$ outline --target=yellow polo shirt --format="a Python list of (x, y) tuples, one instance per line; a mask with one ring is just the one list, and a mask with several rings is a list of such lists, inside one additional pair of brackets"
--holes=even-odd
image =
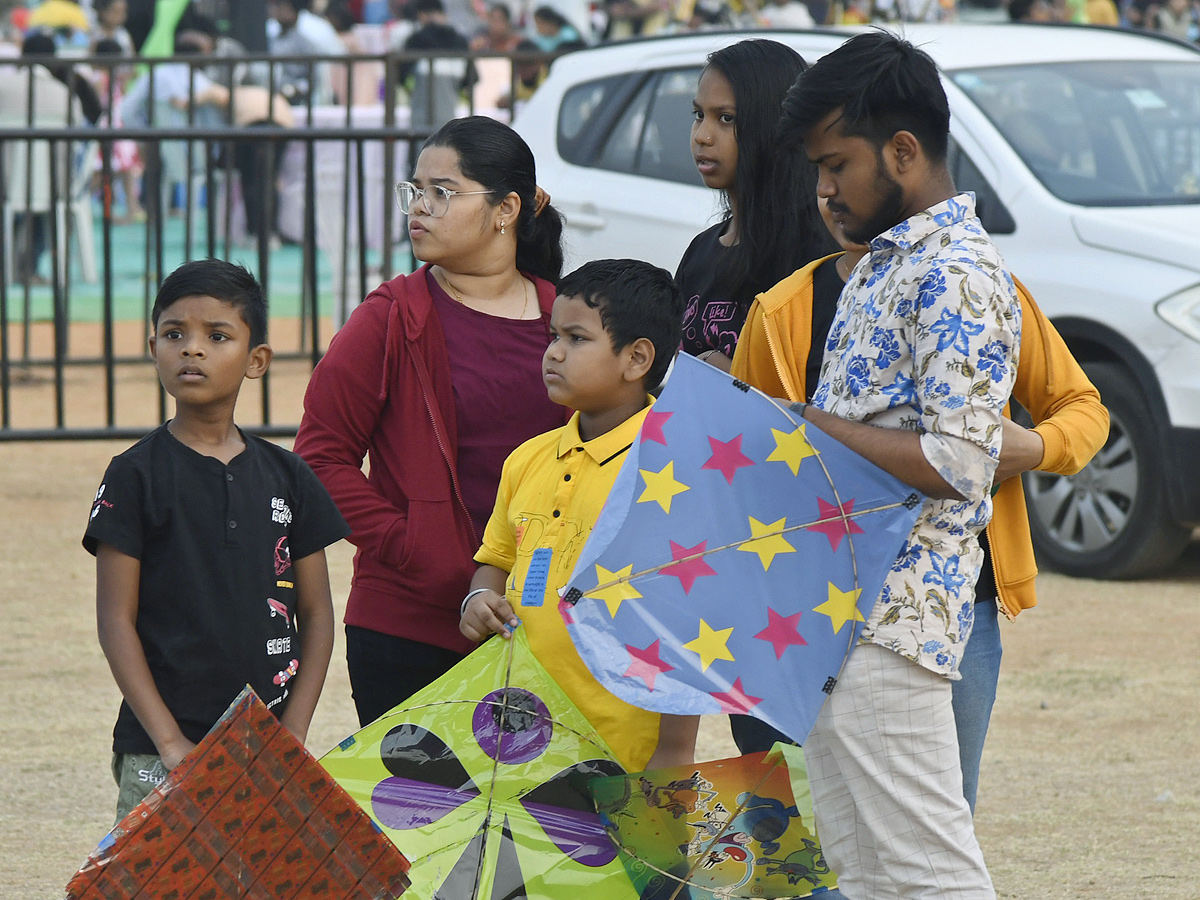
[[(650, 406), (607, 433), (585, 443), (579, 436), (579, 412), (563, 427), (528, 440), (514, 451), (504, 463), (496, 504), (475, 561), (507, 571), (506, 598), (527, 631), (528, 642), (542, 665), (584, 714), (628, 771), (643, 771), (658, 742), (659, 715), (627, 704), (610, 693), (595, 680), (575, 649), (559, 611), (559, 589), (564, 588)], [(525, 591), (532, 563), (532, 590)], [(537, 589), (544, 571), (544, 590)]]

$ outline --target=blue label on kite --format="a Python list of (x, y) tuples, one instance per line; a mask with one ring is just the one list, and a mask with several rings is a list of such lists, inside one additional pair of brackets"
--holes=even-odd
[(542, 607), (549, 574), (552, 553), (552, 549), (543, 547), (534, 550), (525, 577), (524, 585), (521, 597), (521, 605), (528, 607)]

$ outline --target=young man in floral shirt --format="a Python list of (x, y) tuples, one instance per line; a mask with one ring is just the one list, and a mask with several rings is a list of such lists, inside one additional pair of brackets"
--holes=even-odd
[(946, 165), (950, 110), (933, 61), (909, 43), (883, 31), (856, 36), (801, 75), (784, 103), (784, 138), (802, 145), (819, 170), (818, 193), (850, 240), (872, 247), (851, 273), (830, 331), (818, 390), (802, 413), (809, 421), (929, 497), (853, 651), (805, 746), (821, 844), (848, 900), (880, 898), (990, 900), (995, 897), (963, 793), (950, 690), (973, 621), (973, 588), (983, 559), (977, 538), (991, 515), (990, 493), (1001, 444), (1001, 413), (1015, 381), (1021, 314), (1010, 274), (974, 212), (974, 196), (957, 193)]

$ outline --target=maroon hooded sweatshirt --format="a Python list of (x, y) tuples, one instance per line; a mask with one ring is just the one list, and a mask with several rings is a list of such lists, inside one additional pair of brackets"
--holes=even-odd
[[(320, 478), (353, 531), (349, 539), (357, 548), (345, 623), (467, 654), (475, 645), (458, 632), (459, 606), (476, 568), (472, 557), (479, 544), (456, 477), (457, 420), (450, 365), (440, 320), (435, 314), (423, 266), (411, 275), (394, 278), (370, 293), (332, 340), (328, 352), (315, 369), (305, 395), (304, 413), (294, 448)], [(552, 283), (533, 278), (543, 316), (549, 316), (556, 295)], [(363, 457), (369, 458), (369, 475), (362, 472)]]

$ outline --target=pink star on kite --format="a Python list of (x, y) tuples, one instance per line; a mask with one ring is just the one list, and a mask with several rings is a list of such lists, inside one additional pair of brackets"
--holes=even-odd
[(806, 645), (807, 643), (798, 633), (798, 623), (801, 616), (801, 612), (785, 617), (780, 615), (773, 609), (768, 607), (769, 625), (754, 637), (771, 642), (775, 651), (777, 659), (781, 658), (788, 646), (795, 645)]
[(720, 712), (728, 714), (742, 714), (747, 713), (761, 702), (763, 698), (755, 697), (745, 694), (740, 676), (734, 683), (728, 692), (709, 694), (720, 703)]
[(654, 441), (666, 446), (667, 442), (662, 428), (673, 413), (669, 411), (657, 412), (652, 409), (645, 416), (641, 432), (641, 443), (649, 440)]
[(560, 598), (558, 605), (559, 611), (565, 625), (571, 625), (575, 623), (573, 615), (573, 605), (564, 599)]
[[(664, 567), (662, 572), (679, 578), (685, 593), (689, 593), (697, 578), (717, 574), (707, 563), (703, 556), (698, 556), (694, 559), (677, 563)], [(670, 540), (672, 559), (677, 560), (705, 552), (707, 541), (703, 541), (694, 547), (686, 548)]]
[(639, 649), (631, 645), (624, 645), (632, 660), (627, 670), (623, 673), (623, 677), (639, 677), (643, 679), (649, 690), (653, 691), (655, 681), (657, 676), (675, 668), (661, 659), (660, 654), (660, 640), (656, 640), (644, 649)]
[(742, 435), (738, 435), (728, 442), (722, 442), (710, 436), (708, 439), (712, 450), (712, 455), (700, 468), (718, 470), (723, 474), (729, 484), (732, 484), (736, 471), (740, 468), (754, 465), (754, 461), (741, 452)]
[(825, 534), (829, 540), (833, 551), (837, 551), (841, 540), (846, 534), (863, 533), (863, 529), (852, 520), (841, 520), (842, 510), (848, 515), (853, 512), (854, 500), (849, 500), (840, 509), (837, 505), (829, 503), (818, 497), (819, 511), (819, 518), (833, 520), (810, 526), (807, 530), (817, 531)]

